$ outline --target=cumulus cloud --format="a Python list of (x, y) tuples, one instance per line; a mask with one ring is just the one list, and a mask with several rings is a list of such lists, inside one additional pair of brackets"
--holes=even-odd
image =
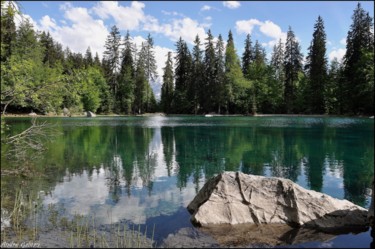
[(347, 46), (346, 45), (346, 38), (345, 37), (340, 40), (340, 44)]
[(338, 61), (341, 61), (344, 56), (346, 52), (346, 49), (345, 49), (339, 48), (341, 49), (336, 49), (331, 51), (328, 56), (330, 61), (331, 61), (335, 58), (337, 58)]
[(45, 31), (49, 31), (53, 38), (64, 46), (68, 46), (73, 52), (79, 52), (84, 53), (89, 46), (90, 46), (92, 52), (94, 53), (98, 52), (99, 56), (103, 54), (106, 37), (109, 33), (102, 20), (94, 19), (89, 13), (89, 9), (78, 7), (73, 7), (71, 3), (66, 3), (60, 6), (60, 9), (64, 11), (64, 15), (65, 19), (71, 22), (71, 25), (67, 25), (65, 21), (60, 27), (54, 19), (47, 15), (42, 17), (39, 21), (39, 28)]
[(212, 9), (212, 7), (208, 5), (204, 5), (201, 9), (201, 11), (207, 11)]
[(173, 41), (177, 41), (181, 37), (186, 41), (192, 44), (194, 39), (197, 34), (201, 37), (203, 37), (205, 33), (205, 28), (211, 27), (211, 24), (206, 22), (204, 23), (199, 23), (199, 22), (174, 11), (170, 12), (162, 10), (162, 14), (173, 16), (183, 16), (180, 18), (175, 18), (167, 23), (159, 23), (159, 20), (153, 16), (144, 14), (145, 3), (133, 1), (129, 7), (120, 6), (118, 2), (106, 1), (97, 3), (92, 9), (92, 12), (99, 16), (101, 18), (106, 19), (111, 17), (114, 19), (117, 26), (120, 30), (132, 30), (145, 31), (157, 33), (164, 35)]
[(179, 19), (173, 19), (171, 23), (159, 24), (159, 21), (155, 18), (148, 18), (148, 22), (143, 27), (145, 31), (160, 33), (168, 37), (173, 41), (177, 41), (181, 37), (185, 41), (191, 44), (193, 44), (196, 35), (198, 34), (201, 39), (206, 36), (204, 27), (205, 28), (207, 27), (207, 23), (202, 24), (197, 21), (187, 17)]
[(277, 43), (280, 38), (285, 44), (287, 34), (284, 32), (282, 32), (281, 28), (276, 24), (271, 21), (267, 20), (263, 22), (256, 19), (250, 19), (248, 20), (241, 20), (236, 22), (236, 30), (238, 34), (251, 34), (256, 26), (259, 27), (259, 31), (268, 37), (272, 38), (272, 40), (267, 43), (263, 43), (263, 47), (267, 45), (271, 47)]
[(224, 6), (230, 9), (235, 9), (240, 7), (241, 5), (239, 1), (223, 1), (223, 6)]
[(185, 16), (181, 13), (179, 13), (175, 11), (170, 12), (162, 10), (161, 12), (165, 15), (172, 16)]
[(260, 25), (263, 23), (256, 19), (250, 19), (248, 20), (241, 20), (236, 22), (236, 29), (238, 34), (243, 34), (241, 33), (249, 34), (247, 33), (251, 34), (253, 29), (256, 25)]
[(126, 30), (133, 30), (138, 29), (141, 22), (145, 19), (145, 15), (143, 9), (146, 5), (144, 3), (133, 1), (129, 7), (120, 6), (117, 1), (102, 1), (96, 4), (91, 10), (101, 18), (106, 19), (112, 16), (115, 21), (119, 29)]

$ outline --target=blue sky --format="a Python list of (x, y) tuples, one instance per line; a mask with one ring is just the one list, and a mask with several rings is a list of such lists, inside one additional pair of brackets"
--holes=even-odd
[[(54, 38), (64, 46), (68, 46), (72, 51), (84, 53), (89, 45), (93, 53), (97, 52), (102, 55), (106, 38), (112, 26), (117, 24), (123, 36), (128, 29), (135, 42), (139, 46), (149, 32), (154, 39), (155, 50), (160, 74), (165, 63), (167, 51), (175, 50), (175, 43), (180, 36), (192, 47), (194, 38), (198, 34), (203, 42), (208, 28), (216, 38), (220, 33), (227, 41), (228, 31), (232, 31), (237, 51), (241, 57), (244, 41), (247, 33), (251, 34), (252, 41), (258, 40), (264, 47), (270, 57), (273, 44), (280, 39), (284, 40), (290, 25), (300, 43), (305, 58), (307, 54), (307, 49), (312, 39), (313, 27), (319, 15), (323, 17), (327, 39), (327, 57), (332, 60), (334, 56), (341, 59), (345, 52), (345, 40), (352, 21), (351, 17), (358, 1), (204, 1), (61, 1), (21, 1), (21, 10), (25, 16), (30, 17), (36, 29), (49, 31)], [(359, 1), (362, 7), (374, 18), (374, 1)], [(153, 86), (154, 90), (161, 84), (160, 79), (158, 83)]]

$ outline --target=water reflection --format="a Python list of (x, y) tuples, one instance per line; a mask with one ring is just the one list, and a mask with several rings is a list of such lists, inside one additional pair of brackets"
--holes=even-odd
[[(44, 157), (35, 163), (49, 169), (52, 181), (56, 184), (51, 196), (45, 198), (45, 203), (63, 203), (68, 213), (94, 214), (103, 224), (123, 220), (144, 224), (153, 217), (173, 214), (186, 207), (206, 181), (222, 171), (240, 171), (251, 174), (275, 176), (288, 178), (306, 188), (326, 193), (340, 199), (344, 198), (364, 207), (369, 205), (369, 196), (367, 192), (373, 175), (374, 155), (374, 120), (343, 118), (255, 118), (241, 117), (237, 118), (167, 117), (132, 117), (130, 118), (59, 119), (60, 128), (64, 135), (50, 143), (49, 149)], [(17, 124), (24, 125), (21, 121), (13, 124), (17, 130)]]

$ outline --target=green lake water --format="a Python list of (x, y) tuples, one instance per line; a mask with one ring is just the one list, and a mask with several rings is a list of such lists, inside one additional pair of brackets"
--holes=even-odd
[[(61, 134), (47, 143), (48, 149), (32, 163), (48, 176), (48, 180), (30, 179), (29, 187), (37, 192), (43, 191), (48, 194), (43, 197), (43, 204), (47, 205), (52, 203), (63, 207), (65, 215), (95, 215), (99, 224), (108, 224), (122, 221), (128, 224), (142, 224), (142, 229), (155, 226), (155, 240), (160, 244), (167, 236), (187, 227), (194, 229), (189, 220), (190, 215), (185, 208), (208, 179), (223, 171), (240, 171), (250, 174), (283, 177), (289, 179), (305, 188), (319, 191), (340, 199), (346, 199), (366, 208), (370, 205), (371, 195), (370, 186), (374, 171), (374, 120), (366, 118), (324, 117), (240, 117), (151, 116), (147, 117), (48, 118), (38, 118), (40, 122), (45, 121), (54, 124)], [(339, 235), (329, 242), (314, 241), (298, 246), (369, 247), (372, 240), (369, 231), (356, 234)], [(30, 118), (6, 118), (11, 133), (20, 131), (30, 126)], [(3, 181), (13, 181), (3, 186), (17, 186), (18, 179), (3, 177)], [(2, 167), (12, 167), (9, 162), (2, 158)]]

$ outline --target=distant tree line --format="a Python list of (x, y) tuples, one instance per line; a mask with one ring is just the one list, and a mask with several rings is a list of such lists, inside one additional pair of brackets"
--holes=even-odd
[(150, 84), (157, 79), (154, 41), (150, 34), (140, 48), (136, 47), (128, 31), (123, 38), (117, 27), (113, 26), (107, 38), (103, 55), (101, 61), (98, 54), (93, 55), (89, 46), (85, 54), (75, 53), (55, 41), (48, 32), (35, 31), (31, 23), (25, 18), (17, 29), (14, 20), (16, 11), (11, 4), (1, 1), (1, 111), (35, 111), (41, 113), (59, 113), (66, 107), (72, 112), (92, 111), (99, 113), (140, 114), (148, 112), (162, 111), (168, 114), (200, 114), (209, 113), (232, 114), (281, 113), (331, 114), (359, 115), (374, 113), (374, 41), (373, 18), (358, 4), (352, 16), (352, 22), (346, 40), (346, 54), (341, 62), (335, 59), (329, 63), (326, 54), (326, 36), (323, 19), (319, 16), (316, 21), (310, 46), (304, 63), (300, 45), (291, 27), (289, 27), (285, 45), (280, 39), (274, 47), (269, 62), (264, 48), (257, 40), (253, 42), (249, 33), (244, 42), (244, 51), (241, 57), (238, 56), (230, 30), (225, 44), (221, 34), (215, 39), (209, 29), (203, 42), (197, 34), (192, 51), (181, 37), (176, 43), (175, 58), (169, 51), (162, 76), (161, 100), (157, 102)]

